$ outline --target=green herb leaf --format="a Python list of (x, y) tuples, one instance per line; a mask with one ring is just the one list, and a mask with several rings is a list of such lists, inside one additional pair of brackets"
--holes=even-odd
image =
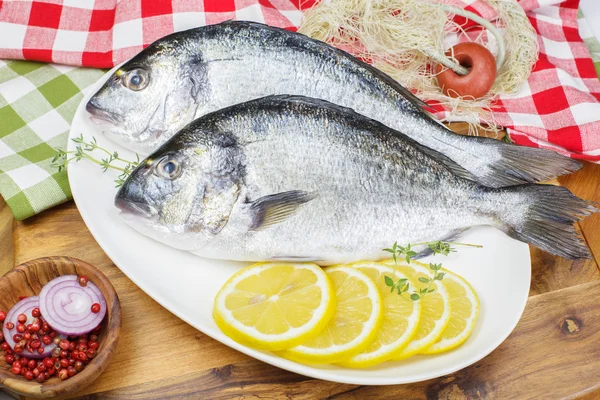
[(406, 261), (409, 265), (413, 257), (417, 255), (417, 253), (415, 251), (409, 250), (406, 253)]
[(385, 282), (387, 286), (392, 286), (394, 285), (393, 281), (389, 276), (385, 275), (384, 278)]
[(434, 271), (439, 271), (441, 269), (442, 265), (443, 264), (438, 264), (430, 263), (430, 269)]
[[(60, 172), (66, 169), (67, 164), (73, 160), (77, 162), (85, 158), (99, 165), (104, 172), (110, 169), (114, 169), (122, 172), (115, 181), (118, 187), (122, 185), (133, 170), (139, 163), (139, 155), (136, 155), (137, 162), (132, 162), (118, 158), (118, 154), (116, 151), (112, 153), (105, 149), (97, 145), (97, 140), (93, 136), (90, 142), (86, 142), (82, 133), (80, 136), (73, 138), (72, 141), (77, 144), (75, 151), (68, 152), (61, 149), (56, 149), (56, 153), (52, 161), (52, 165)], [(102, 152), (109, 157), (100, 159), (95, 158), (93, 154), (96, 149)], [(119, 167), (113, 163), (118, 161), (125, 164), (124, 167)], [(72, 157), (68, 158), (70, 153)]]
[(446, 242), (439, 241), (437, 242), (433, 242), (428, 244), (428, 246), (432, 251), (435, 254), (440, 254), (447, 255), (451, 252), (452, 252), (456, 251), (452, 248), (451, 248), (450, 244)]
[[(434, 273), (432, 278), (422, 277), (418, 278), (419, 282), (427, 284), (427, 287), (419, 289), (420, 295), (416, 293), (411, 294), (411, 300), (419, 299), (428, 293), (435, 292), (434, 281), (440, 281), (445, 277), (445, 272), (439, 272), (442, 268), (442, 264), (429, 263), (429, 267)], [(437, 241), (433, 242), (418, 243), (413, 246), (428, 246), (434, 254), (450, 255), (449, 253), (457, 251), (450, 245), (459, 245), (480, 248), (483, 246), (474, 244)], [(391, 248), (385, 248), (382, 250), (391, 254), (396, 266), (398, 262), (398, 258), (403, 258), (406, 263), (410, 264), (412, 259), (419, 253), (411, 249), (413, 245), (409, 243), (405, 246), (400, 246), (396, 241)], [(406, 279), (400, 279), (395, 284), (390, 277), (385, 276), (386, 285), (391, 287), (391, 292), (396, 289), (398, 294), (401, 295), (410, 289), (410, 285)]]

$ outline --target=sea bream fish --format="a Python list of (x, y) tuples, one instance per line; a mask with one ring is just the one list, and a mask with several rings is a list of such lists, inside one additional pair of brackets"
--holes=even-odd
[(95, 120), (110, 123), (105, 133), (110, 139), (145, 155), (156, 149), (180, 129), (199, 116), (235, 104), (273, 94), (300, 95), (322, 99), (350, 108), (405, 134), (422, 144), (443, 154), (466, 169), (465, 176), (488, 186), (498, 187), (549, 179), (581, 168), (579, 162), (547, 150), (521, 147), (491, 139), (456, 135), (423, 110), (427, 105), (386, 74), (346, 53), (327, 44), (297, 33), (252, 22), (230, 21), (171, 34), (153, 43), (118, 69), (89, 101), (87, 108)]
[(454, 238), (469, 227), (492, 224), (512, 237), (534, 245), (548, 252), (572, 259), (589, 257), (589, 251), (574, 231), (573, 222), (596, 210), (593, 206), (562, 187), (532, 184), (503, 188), (484, 187), (452, 172), (432, 151), (404, 135), (348, 109), (321, 100), (291, 96), (270, 96), (214, 112), (192, 122), (145, 160), (133, 171), (116, 195), (115, 204), (127, 222), (136, 230), (170, 246), (210, 258), (251, 261), (277, 260), (314, 261), (323, 265), (367, 259), (377, 260), (386, 256), (382, 249), (395, 242), (406, 244)]

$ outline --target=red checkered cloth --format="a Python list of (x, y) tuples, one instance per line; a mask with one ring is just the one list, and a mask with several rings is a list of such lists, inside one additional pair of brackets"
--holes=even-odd
[[(172, 32), (231, 19), (252, 20), (289, 29), (297, 29), (304, 10), (312, 6), (315, 0), (54, 0), (34, 1), (12, 0), (0, 1), (0, 58), (24, 59), (84, 66), (109, 68), (131, 57), (153, 41)], [(579, 0), (520, 0), (521, 4), (538, 34), (540, 57), (529, 80), (516, 95), (501, 97), (497, 102), (495, 117), (498, 123), (506, 127), (512, 139), (519, 144), (550, 148), (575, 158), (600, 162), (600, 85), (589, 53), (578, 32), (577, 13)], [(496, 18), (493, 10), (482, 0), (454, 0), (464, 7), (490, 20)]]
[(302, 15), (298, 1), (302, 2), (302, 8), (310, 7), (315, 1), (289, 0), (48, 0), (39, 1), (0, 0), (0, 58), (24, 59), (101, 68), (109, 68), (135, 55), (150, 43), (172, 32), (233, 19), (249, 19), (280, 27), (295, 29), (300, 22)]
[[(600, 83), (590, 54), (579, 33), (578, 18), (579, 0), (522, 0), (518, 3), (524, 8), (531, 23), (537, 32), (540, 51), (538, 60), (529, 79), (514, 96), (500, 96), (493, 109), (496, 122), (500, 125), (506, 127), (511, 139), (518, 144), (529, 146), (548, 148), (572, 157), (596, 162), (600, 162)], [(465, 8), (478, 14), (491, 21), (497, 19), (494, 10), (481, 0), (453, 0), (454, 5), (468, 3)], [(472, 39), (479, 36), (482, 30), (471, 22), (464, 21), (468, 36)], [(446, 112), (440, 109), (436, 115), (441, 118), (446, 117)], [(469, 40), (464, 37), (457, 40), (462, 41)]]

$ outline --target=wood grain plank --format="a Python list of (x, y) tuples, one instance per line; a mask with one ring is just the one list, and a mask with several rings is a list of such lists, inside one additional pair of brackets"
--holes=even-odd
[[(469, 135), (470, 128), (468, 123), (464, 122), (453, 122), (445, 124), (449, 129), (458, 134), (465, 135)], [(477, 128), (477, 136), (482, 136), (500, 140), (504, 139), (506, 135), (506, 131), (502, 130), (498, 132), (494, 132), (494, 131)]]
[[(160, 385), (196, 370), (203, 374), (215, 368), (249, 362), (249, 371), (267, 367), (207, 337), (181, 321), (158, 305), (138, 288), (116, 268), (96, 243), (81, 219), (73, 203), (68, 203), (23, 222), (17, 222), (15, 229), (15, 258), (18, 263), (34, 258), (55, 254), (77, 257), (96, 265), (107, 275), (117, 290), (123, 306), (123, 332), (119, 347), (111, 364), (101, 378), (80, 394), (106, 393), (111, 391), (111, 396), (117, 396), (122, 388), (148, 384), (157, 376), (161, 377)], [(534, 254), (534, 293), (554, 290), (561, 287), (576, 285), (598, 277), (587, 273), (590, 269), (598, 274), (594, 263), (571, 264), (540, 252)], [(148, 331), (143, 335), (138, 335), (140, 325), (161, 327)], [(177, 338), (176, 345), (169, 341), (164, 338)], [(277, 369), (273, 367), (267, 375), (272, 376)], [(536, 273), (536, 268), (542, 268), (543, 273)], [(149, 347), (153, 348), (151, 352), (143, 351)]]
[[(576, 173), (559, 178), (560, 184), (569, 189), (576, 195), (588, 200), (600, 203), (600, 165), (586, 162), (584, 168)], [(585, 238), (594, 255), (595, 260), (600, 258), (600, 212), (589, 217), (579, 223)]]
[(123, 388), (113, 391), (92, 394), (84, 397), (86, 400), (93, 399), (129, 399), (133, 400), (153, 398), (188, 399), (209, 399), (213, 400), (224, 399), (293, 399), (297, 400), (330, 398), (339, 395), (360, 386), (316, 380), (282, 370), (264, 363), (252, 360), (196, 372), (173, 378), (167, 382), (161, 381), (154, 381), (139, 385)]
[(562, 289), (597, 280), (600, 280), (600, 271), (595, 260), (586, 260), (572, 261), (557, 257), (531, 246), (530, 247), (532, 264), (531, 265), (531, 271), (532, 275), (530, 291), (530, 296)]
[[(600, 274), (594, 261), (572, 262), (559, 259), (536, 250), (532, 251), (533, 272), (532, 295), (524, 317), (511, 337), (490, 356), (465, 370), (447, 377), (418, 384), (392, 387), (361, 387), (314, 380), (290, 373), (254, 360), (207, 337), (169, 313), (140, 290), (114, 265), (97, 244), (83, 222), (73, 202), (69, 202), (14, 226), (14, 259), (16, 263), (51, 255), (64, 255), (80, 258), (97, 266), (107, 275), (115, 287), (123, 305), (123, 331), (117, 352), (107, 371), (85, 391), (78, 393), (86, 398), (136, 399), (141, 398), (279, 398), (373, 398), (390, 397), (456, 399), (463, 398), (531, 398), (532, 393), (549, 394), (552, 382), (564, 386), (564, 390), (544, 398), (557, 398), (576, 394), (596, 396), (595, 382), (600, 382), (597, 348), (598, 337), (590, 334), (590, 330), (598, 331), (599, 308), (594, 299), (599, 297)], [(594, 165), (560, 181), (575, 193), (600, 202), (600, 190), (593, 178), (600, 170)], [(584, 222), (582, 227), (595, 255), (600, 255), (600, 228), (597, 235), (593, 231), (595, 224)], [(7, 228), (13, 226), (12, 217), (0, 207), (0, 249), (7, 236)], [(574, 326), (564, 322), (570, 315), (580, 329), (565, 337), (561, 327)], [(599, 190), (592, 190), (579, 185), (591, 185)], [(142, 327), (155, 327), (139, 333)]]
[(431, 399), (550, 399), (586, 397), (590, 399), (599, 397), (594, 391), (600, 382), (600, 281), (590, 283), (531, 297), (522, 319), (511, 336), (489, 356), (477, 363), (449, 376), (414, 384), (383, 387), (348, 385), (316, 380), (287, 372), (254, 360), (226, 364), (217, 368), (208, 368), (167, 380), (156, 380), (87, 396), (86, 399), (143, 399), (148, 398), (193, 399), (277, 399), (284, 398), (303, 399), (326, 398), (363, 400), (384, 398)]
[[(13, 228), (14, 219), (12, 213), (4, 200), (0, 196), (0, 274), (3, 275), (9, 271), (15, 266), (14, 260)], [(17, 395), (11, 394), (11, 395), (15, 396)]]
[(12, 235), (14, 218), (10, 209), (0, 196), (0, 274), (3, 275), (15, 266), (14, 262), (13, 241)]

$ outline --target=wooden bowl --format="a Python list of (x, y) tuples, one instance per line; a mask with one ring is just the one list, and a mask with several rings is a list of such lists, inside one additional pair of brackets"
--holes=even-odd
[(118, 297), (112, 285), (105, 275), (92, 265), (78, 259), (67, 257), (46, 257), (23, 263), (0, 278), (0, 310), (7, 312), (19, 301), (19, 296), (29, 296), (38, 295), (45, 284), (55, 278), (64, 275), (85, 275), (100, 289), (107, 303), (107, 313), (102, 323), (103, 328), (98, 338), (99, 346), (97, 354), (83, 370), (76, 375), (64, 381), (55, 376), (41, 384), (34, 381), (28, 381), (22, 376), (13, 375), (10, 365), (0, 358), (0, 384), (10, 392), (28, 397), (45, 398), (65, 395), (70, 392), (75, 392), (90, 384), (105, 370), (116, 348), (121, 328), (121, 311)]

